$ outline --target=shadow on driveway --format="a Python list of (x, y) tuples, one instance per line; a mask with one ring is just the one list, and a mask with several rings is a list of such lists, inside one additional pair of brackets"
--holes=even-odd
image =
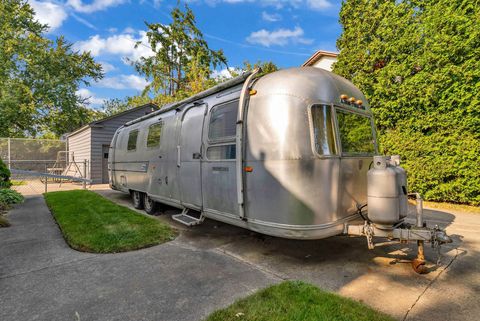
[(77, 252), (67, 246), (42, 197), (26, 197), (25, 203), (18, 206), (9, 213), (10, 228), (0, 229), (0, 303), (0, 320), (170, 320), (200, 320), (214, 310), (277, 281), (277, 278), (240, 261), (215, 251), (197, 249), (173, 242), (137, 251), (117, 254), (92, 254)]

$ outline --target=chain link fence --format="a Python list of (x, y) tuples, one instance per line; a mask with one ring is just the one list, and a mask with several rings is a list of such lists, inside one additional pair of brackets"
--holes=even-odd
[(39, 194), (50, 191), (66, 190), (84, 188), (90, 183), (90, 180), (86, 179), (87, 175), (88, 164), (86, 160), (82, 161), (74, 161), (67, 149), (67, 145), (66, 141), (59, 140), (39, 139), (9, 138), (0, 138), (0, 157), (7, 165), (12, 173), (13, 188), (21, 193), (25, 195), (30, 195)]
[(88, 185), (91, 181), (82, 177), (69, 176), (49, 173), (15, 169), (11, 169), (12, 174), (11, 179), (13, 184), (12, 188), (24, 195), (36, 195), (53, 191), (61, 191), (77, 189), (86, 189)]
[(31, 163), (34, 161), (57, 161), (63, 152), (64, 156), (67, 154), (67, 145), (66, 141), (60, 140), (40, 139), (18, 138), (0, 138), (0, 158), (7, 163), (12, 165), (14, 164), (22, 166), (16, 162), (26, 161)]

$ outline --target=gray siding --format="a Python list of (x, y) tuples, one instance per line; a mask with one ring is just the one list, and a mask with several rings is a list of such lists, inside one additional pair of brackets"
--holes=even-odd
[[(67, 138), (68, 149), (70, 153), (70, 157), (69, 161), (72, 162), (74, 158), (82, 174), (83, 172), (83, 168), (84, 160), (87, 160), (87, 178), (90, 178), (89, 171), (89, 165), (91, 158), (91, 128), (89, 127)], [(70, 166), (70, 171), (65, 174), (69, 175), (80, 176), (79, 173), (75, 173), (75, 167)]]
[[(128, 113), (120, 114), (118, 116), (107, 119), (103, 121), (99, 121), (94, 124), (87, 130), (77, 133), (76, 133), (69, 137), (69, 142), (74, 143), (69, 145), (69, 151), (74, 151), (76, 161), (80, 161), (77, 155), (77, 150), (79, 150), (83, 160), (83, 155), (88, 156), (89, 166), (88, 170), (90, 174), (89, 176), (94, 184), (102, 183), (102, 157), (103, 159), (102, 145), (110, 145), (111, 141), (116, 130), (127, 122), (140, 117), (151, 111), (152, 105), (147, 105), (142, 108), (137, 109)], [(88, 132), (88, 137), (85, 136), (84, 132)], [(88, 153), (82, 151), (88, 148)], [(77, 142), (81, 139), (81, 143)]]
[(91, 157), (91, 172), (93, 183), (102, 183), (102, 157), (103, 159), (102, 145), (110, 145), (111, 141), (116, 130), (127, 122), (143, 116), (148, 112), (151, 111), (151, 105), (137, 110), (104, 121), (92, 128)]

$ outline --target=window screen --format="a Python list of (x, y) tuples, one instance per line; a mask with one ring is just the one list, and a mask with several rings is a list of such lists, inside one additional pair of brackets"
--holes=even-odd
[(342, 149), (342, 153), (349, 154), (374, 154), (375, 149), (372, 131), (371, 119), (369, 117), (349, 112), (342, 111), (337, 109), (337, 118), (341, 143)]
[(319, 155), (329, 155), (336, 154), (336, 147), (334, 137), (334, 128), (332, 120), (332, 110), (330, 106), (322, 105), (315, 105), (311, 107), (311, 112), (313, 128), (314, 140), (315, 149)]
[(127, 147), (127, 150), (134, 150), (136, 149), (138, 134), (138, 130), (133, 130), (129, 132)]
[(148, 148), (157, 147), (160, 145), (160, 140), (162, 128), (163, 123), (156, 123), (149, 126), (147, 138), (147, 146)]
[(236, 124), (238, 105), (238, 100), (214, 107), (210, 118), (209, 131), (208, 136), (210, 140), (218, 140), (235, 137), (236, 131)]
[(207, 158), (210, 160), (218, 160), (235, 159), (236, 157), (236, 148), (235, 144), (230, 144), (232, 145), (226, 145), (209, 147), (207, 150)]

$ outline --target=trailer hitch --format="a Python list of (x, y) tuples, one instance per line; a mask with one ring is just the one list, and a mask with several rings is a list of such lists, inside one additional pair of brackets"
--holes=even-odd
[(392, 241), (398, 241), (402, 243), (417, 242), (417, 254), (416, 258), (412, 260), (412, 266), (415, 272), (422, 274), (427, 273), (424, 251), (424, 243), (430, 243), (433, 248), (437, 249), (438, 256), (437, 261), (438, 266), (440, 259), (440, 253), (441, 245), (447, 243), (451, 243), (452, 239), (447, 235), (445, 231), (441, 229), (436, 225), (432, 228), (427, 227), (426, 223), (423, 219), (423, 201), (419, 193), (414, 193), (416, 201), (416, 224), (414, 225), (402, 221), (393, 226), (389, 227), (378, 225), (369, 221), (365, 220), (363, 225), (350, 225), (346, 224), (345, 229), (345, 234), (361, 236), (365, 236), (367, 240), (368, 249), (375, 249), (374, 237), (381, 237), (386, 238)]

